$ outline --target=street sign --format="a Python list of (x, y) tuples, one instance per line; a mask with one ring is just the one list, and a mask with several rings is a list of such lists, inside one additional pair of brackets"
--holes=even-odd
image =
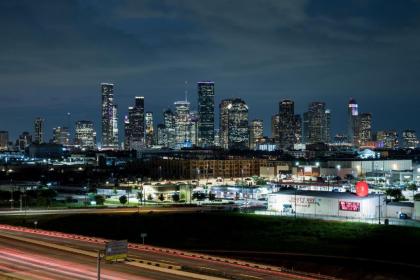
[(110, 261), (112, 261), (123, 260), (127, 258), (128, 248), (128, 244), (127, 240), (122, 240), (118, 241), (111, 241), (105, 244), (105, 260)]
[(147, 233), (141, 233), (141, 236), (142, 238), (147, 237)]

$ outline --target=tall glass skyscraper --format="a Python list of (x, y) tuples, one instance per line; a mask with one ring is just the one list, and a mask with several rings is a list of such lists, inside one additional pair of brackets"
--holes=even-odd
[(279, 102), (278, 127), (278, 144), (280, 149), (287, 150), (293, 149), (294, 144), (300, 143), (301, 137), (301, 121), (300, 116), (294, 114), (294, 101), (285, 99)]
[(232, 103), (228, 107), (228, 149), (249, 149), (249, 136), (248, 113), (248, 107), (242, 99), (237, 98), (232, 100)]
[(349, 101), (348, 105), (347, 120), (347, 132), (348, 140), (351, 144), (355, 144), (358, 142), (357, 135), (358, 127), (357, 129), (358, 121), (358, 105), (355, 99), (351, 98)]
[(154, 143), (154, 132), (153, 113), (151, 112), (146, 112), (145, 117), (145, 139), (146, 145), (147, 147), (151, 147)]
[(225, 99), (223, 100), (222, 100), (219, 106), (220, 117), (219, 118), (220, 125), (219, 126), (219, 131), (220, 137), (219, 135), (220, 146), (225, 149), (229, 148), (228, 136), (229, 122), (228, 116), (229, 118), (229, 109), (231, 105), (233, 100), (231, 99)]
[(330, 143), (330, 110), (326, 109), (326, 104), (323, 102), (311, 102), (309, 106), (308, 112), (304, 113), (304, 139), (305, 143), (309, 144), (314, 143)]
[(214, 146), (214, 82), (208, 81), (198, 82), (198, 112), (199, 118), (198, 129), (198, 133), (199, 145), (203, 147)]
[(118, 149), (118, 123), (117, 106), (114, 102), (114, 98), (113, 94), (114, 88), (114, 84), (108, 83), (101, 83), (102, 105), (102, 149)]
[(145, 125), (144, 102), (144, 97), (138, 95), (135, 99), (135, 103), (133, 107), (129, 107), (128, 121), (129, 123), (129, 131), (130, 135), (125, 135), (129, 137), (129, 141), (125, 141), (129, 145), (129, 149), (139, 150), (145, 147)]

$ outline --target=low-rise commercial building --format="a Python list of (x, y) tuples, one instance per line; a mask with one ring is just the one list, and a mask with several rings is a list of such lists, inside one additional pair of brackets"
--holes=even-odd
[(343, 192), (337, 192), (288, 190), (275, 193), (268, 195), (268, 211), (272, 211), (279, 212), (286, 215), (296, 213), (300, 215), (315, 216), (330, 216), (348, 218), (364, 219), (384, 217), (385, 212), (385, 196), (381, 195), (375, 195), (371, 194), (363, 197), (353, 193)]

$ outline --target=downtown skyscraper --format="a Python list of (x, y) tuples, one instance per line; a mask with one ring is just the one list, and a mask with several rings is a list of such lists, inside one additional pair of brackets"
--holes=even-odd
[(279, 148), (285, 150), (289, 150), (293, 149), (294, 145), (301, 142), (301, 119), (299, 115), (295, 115), (294, 110), (294, 102), (291, 100), (283, 100), (279, 102), (278, 125), (278, 129), (277, 127), (278, 135), (278, 140), (277, 138)]
[(198, 90), (198, 115), (199, 119), (198, 126), (198, 142), (199, 146), (204, 147), (209, 147), (214, 145), (214, 133), (215, 129), (214, 124), (214, 95), (215, 97), (214, 88), (214, 82), (209, 81), (197, 82)]
[(249, 131), (250, 137), (249, 135), (250, 143), (250, 149), (255, 150), (257, 149), (259, 144), (261, 144), (264, 138), (263, 132), (264, 134), (263, 127), (263, 120), (255, 119), (250, 122), (250, 127)]
[(118, 123), (117, 106), (114, 102), (114, 84), (108, 83), (101, 83), (102, 105), (102, 149), (118, 149)]
[(331, 135), (330, 134), (330, 110), (326, 108), (326, 104), (323, 102), (311, 102), (309, 105), (308, 111), (304, 113), (303, 127), (304, 133), (303, 132), (305, 144), (322, 143), (329, 143)]
[(75, 129), (75, 138), (74, 142), (75, 146), (76, 146), (83, 150), (91, 150), (95, 149), (96, 145), (96, 133), (94, 129), (93, 123), (94, 122), (85, 120), (81, 120), (76, 122)]
[(348, 103), (347, 114), (347, 135), (349, 143), (353, 144), (353, 145), (357, 144), (358, 140), (357, 138), (358, 124), (358, 105), (355, 99), (351, 98)]
[(249, 149), (249, 131), (248, 112), (248, 108), (247, 104), (243, 100), (239, 98), (235, 98), (228, 106), (228, 149)]
[(219, 122), (219, 138), (220, 146), (224, 149), (228, 149), (229, 147), (228, 137), (229, 127), (229, 109), (232, 104), (233, 99), (226, 99), (222, 100), (219, 106), (219, 115), (220, 113)]
[(134, 106), (128, 108), (128, 118), (125, 118), (124, 122), (125, 138), (125, 149), (135, 150), (139, 150), (145, 147), (145, 122), (144, 101), (144, 97), (140, 96), (136, 96)]
[(154, 142), (154, 128), (153, 113), (151, 112), (146, 112), (145, 117), (145, 141), (146, 147), (150, 147), (153, 146)]

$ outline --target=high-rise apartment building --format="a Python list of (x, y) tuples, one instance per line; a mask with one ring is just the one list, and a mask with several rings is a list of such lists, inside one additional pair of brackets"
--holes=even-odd
[(291, 100), (283, 100), (279, 103), (278, 140), (278, 144), (279, 148), (285, 150), (289, 150), (293, 149), (294, 145), (301, 142), (301, 121), (300, 116), (294, 114), (294, 102)]
[(75, 127), (75, 138), (74, 142), (75, 146), (76, 146), (84, 150), (94, 150), (96, 146), (96, 133), (94, 129), (93, 122), (91, 121), (85, 120), (81, 120), (76, 122)]
[(236, 98), (232, 100), (232, 103), (228, 107), (228, 149), (249, 149), (249, 136), (248, 113), (248, 107), (242, 99)]
[(250, 138), (250, 149), (255, 150), (258, 148), (258, 144), (261, 144), (264, 138), (263, 131), (263, 120), (255, 119), (250, 122), (250, 127), (249, 131), (250, 135), (249, 140)]
[(45, 143), (44, 142), (44, 119), (39, 117), (35, 119), (34, 124), (34, 143), (39, 144)]
[(154, 130), (153, 113), (151, 112), (146, 112), (145, 117), (145, 138), (146, 146), (149, 147), (153, 146), (154, 142)]
[(102, 149), (118, 149), (118, 123), (117, 106), (114, 102), (114, 84), (108, 83), (101, 83), (102, 105)]
[(27, 133), (26, 131), (21, 133), (16, 141), (16, 145), (19, 151), (24, 151), (32, 142), (32, 136), (28, 131)]
[(214, 82), (208, 81), (198, 82), (198, 134), (199, 146), (205, 147), (214, 146), (214, 129), (215, 131), (214, 122), (214, 98), (215, 94), (214, 89)]
[(416, 132), (413, 130), (407, 129), (409, 130), (404, 130), (402, 133), (402, 147), (404, 148), (411, 149), (415, 149), (418, 147), (419, 141), (416, 135)]
[(219, 135), (220, 146), (224, 149), (228, 149), (229, 147), (228, 135), (229, 129), (229, 108), (232, 104), (233, 99), (226, 99), (222, 100), (219, 106), (219, 111), (220, 115), (219, 120), (220, 125), (219, 126), (219, 131), (220, 137)]
[(9, 136), (8, 131), (0, 131), (0, 151), (7, 150), (8, 148)]
[(326, 107), (325, 102), (311, 102), (309, 105), (308, 111), (304, 113), (304, 142), (308, 144), (317, 143), (330, 143), (330, 111)]

